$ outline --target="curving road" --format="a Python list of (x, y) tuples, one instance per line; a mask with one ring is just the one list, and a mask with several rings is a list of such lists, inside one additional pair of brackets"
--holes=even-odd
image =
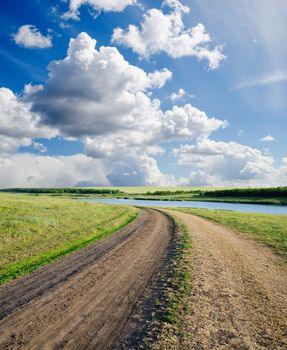
[(0, 288), (0, 349), (112, 349), (114, 344), (120, 339), (121, 331), (126, 324), (133, 309), (148, 282), (159, 266), (168, 249), (173, 227), (171, 220), (161, 212), (145, 208), (137, 220), (124, 229), (108, 238), (36, 271), (28, 276), (12, 282)]

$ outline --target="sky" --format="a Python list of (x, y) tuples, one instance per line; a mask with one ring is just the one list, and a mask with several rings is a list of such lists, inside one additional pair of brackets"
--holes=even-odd
[(287, 2), (283, 0), (181, 0), (149, 1), (145, 0), (1, 0), (0, 8), (0, 187), (145, 186), (284, 186), (287, 182), (287, 151), (286, 146), (287, 112)]

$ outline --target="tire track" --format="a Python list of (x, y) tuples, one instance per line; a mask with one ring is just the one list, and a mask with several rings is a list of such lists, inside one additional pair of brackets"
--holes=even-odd
[(169, 219), (163, 214), (155, 210), (145, 209), (138, 220), (119, 232), (102, 241), (64, 258), (0, 289), (1, 310), (0, 333), (0, 349), (112, 349), (114, 343), (119, 339), (121, 331), (125, 325), (136, 303), (148, 282), (160, 264), (167, 251), (171, 236), (172, 225)]
[(173, 211), (172, 214), (188, 226), (192, 238), (194, 285), (189, 306), (191, 313), (186, 334), (190, 335), (181, 346), (182, 349), (238, 349), (242, 350), (257, 349), (283, 350), (287, 349), (287, 273), (286, 266), (280, 264), (280, 260), (267, 248), (254, 241), (223, 226), (193, 215)]

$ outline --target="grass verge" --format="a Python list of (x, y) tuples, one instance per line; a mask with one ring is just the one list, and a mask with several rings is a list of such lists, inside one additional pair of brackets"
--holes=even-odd
[(83, 248), (115, 232), (125, 226), (137, 217), (138, 212), (135, 208), (122, 206), (113, 206), (101, 204), (80, 202), (61, 198), (0, 194), (0, 284), (5, 283), (62, 257), (70, 253)]
[(230, 211), (219, 210), (197, 209), (185, 208), (183, 209), (176, 209), (179, 211), (196, 215), (211, 220), (229, 227), (236, 231), (249, 234), (250, 236), (272, 248), (275, 252), (281, 256), (287, 261), (287, 215), (274, 215), (268, 214), (246, 213), (242, 213)]
[(190, 311), (188, 301), (189, 301), (192, 285), (191, 243), (190, 236), (186, 226), (177, 221), (176, 224), (176, 233), (174, 239), (174, 248), (171, 257), (165, 269), (167, 271), (162, 278), (162, 291), (159, 299), (153, 300), (154, 308), (154, 317), (149, 326), (149, 331), (143, 342), (143, 348), (148, 349), (159, 350), (180, 349), (187, 334), (187, 318)]

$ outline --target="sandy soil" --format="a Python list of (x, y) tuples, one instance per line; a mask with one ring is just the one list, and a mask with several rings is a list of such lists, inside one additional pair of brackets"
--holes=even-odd
[(190, 308), (192, 312), (188, 319), (187, 342), (181, 345), (180, 349), (283, 349), (287, 350), (287, 272), (286, 265), (267, 248), (247, 237), (236, 233), (220, 225), (192, 215), (172, 212), (177, 217), (187, 225), (192, 236), (194, 287), (190, 302)]
[(139, 219), (117, 234), (109, 237), (103, 241), (93, 245), (64, 258), (25, 277), (0, 288), (0, 349), (112, 349), (115, 342), (119, 340), (123, 328), (126, 324), (133, 309), (148, 282), (160, 264), (166, 253), (171, 237), (172, 223), (164, 214), (157, 211), (144, 209)]

